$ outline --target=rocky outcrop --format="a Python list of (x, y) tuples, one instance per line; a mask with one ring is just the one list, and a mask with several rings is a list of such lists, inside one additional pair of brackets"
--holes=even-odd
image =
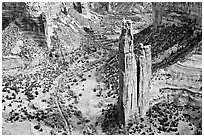
[(3, 30), (12, 22), (19, 17), (21, 17), (26, 11), (26, 3), (24, 2), (2, 2), (2, 30)]
[(127, 121), (130, 116), (131, 115), (138, 111), (137, 108), (137, 70), (136, 61), (133, 50), (133, 46), (132, 39), (133, 41), (132, 32), (132, 24), (131, 20), (124, 20), (123, 24), (123, 28), (121, 36), (121, 42), (119, 46), (120, 50), (118, 51), (122, 52), (123, 58), (121, 58), (119, 59), (120, 73), (120, 81), (119, 85), (121, 86), (119, 90), (120, 90), (120, 97), (122, 94), (122, 102), (124, 109), (125, 122)]
[(179, 62), (167, 68), (167, 72), (166, 73), (170, 75), (169, 79), (167, 79), (167, 83), (171, 85), (175, 85), (176, 86), (185, 88), (190, 89), (192, 89), (201, 92), (202, 90), (202, 56), (200, 55), (194, 55), (190, 57), (185, 61), (183, 62)]
[[(90, 11), (84, 11), (83, 9), (82, 13), (78, 12), (75, 8), (73, 3), (71, 2), (59, 2), (55, 3), (53, 2), (47, 3), (43, 3), (37, 2), (39, 3), (32, 3), (31, 2), (30, 7), (35, 7), (38, 12), (38, 16), (39, 16), (44, 13), (45, 15), (46, 20), (45, 25), (45, 33), (47, 45), (50, 49), (55, 48), (59, 45), (61, 45), (63, 51), (67, 51), (68, 52), (73, 50), (79, 48), (79, 46), (82, 42), (82, 38), (86, 32), (82, 29), (85, 27), (93, 29), (94, 31), (100, 28), (97, 24), (98, 22), (97, 18), (95, 15), (91, 14), (88, 15), (84, 13)], [(36, 14), (31, 9), (30, 13), (34, 15)], [(39, 5), (37, 6), (33, 6), (37, 4)], [(57, 43), (58, 44), (53, 44), (53, 43)]]
[(120, 2), (94, 2), (93, 5), (94, 3), (94, 8), (93, 8), (96, 12), (100, 13), (104, 13), (103, 14), (107, 12), (120, 14), (124, 14), (129, 15), (133, 14), (150, 13), (151, 11), (151, 3), (147, 2), (126, 2), (128, 3)]
[(138, 57), (137, 64), (137, 70), (138, 70), (137, 74), (138, 84), (140, 84), (136, 86), (140, 86), (138, 88), (138, 110), (139, 110), (138, 114), (142, 116), (144, 116), (147, 109), (148, 109), (149, 105), (150, 94), (151, 78), (151, 46), (149, 45), (144, 46), (143, 44), (140, 44), (138, 55), (137, 53), (136, 57)]
[(134, 114), (143, 116), (148, 108), (149, 102), (150, 92), (150, 88), (151, 82), (150, 84), (151, 76), (151, 46), (143, 46), (143, 44), (139, 45), (137, 53), (135, 57), (134, 51), (132, 31), (131, 20), (124, 20), (123, 22), (123, 26), (122, 33), (120, 37), (119, 48), (119, 109), (120, 113), (119, 116), (122, 124), (123, 124), (127, 123), (131, 116), (135, 115)]
[(39, 43), (38, 43), (22, 32), (18, 26), (14, 23), (10, 23), (8, 27), (7, 25), (7, 28), (3, 30), (2, 35), (2, 67), (3, 71), (7, 72), (7, 73), (11, 71), (13, 75), (14, 74), (17, 73), (19, 69), (26, 68), (27, 66), (32, 67), (34, 67), (40, 65), (45, 59), (44, 55), (44, 51), (39, 47)]
[[(15, 11), (18, 6), (23, 4), (14, 3), (14, 8), (11, 8), (10, 12), (5, 12), (12, 4), (8, 3), (4, 3), (4, 7), (5, 11), (3, 15), (4, 17), (8, 18), (11, 23), (4, 29), (2, 38), (4, 39), (2, 43), (3, 47), (3, 56), (7, 56), (11, 54), (15, 54), (21, 50), (23, 53), (22, 47), (27, 47), (27, 42), (25, 42), (25, 39), (29, 38), (29, 43), (32, 43), (32, 48), (37, 48), (43, 47), (46, 52), (54, 52), (53, 56), (56, 54), (62, 58), (66, 55), (74, 50), (78, 49), (83, 43), (84, 39), (90, 39), (90, 36), (84, 31), (84, 27), (90, 28), (94, 31), (100, 31), (98, 21), (97, 15), (94, 15), (91, 13), (87, 15), (83, 13), (80, 13), (73, 8), (73, 3), (69, 2), (65, 3), (59, 2), (56, 3), (52, 2), (47, 3), (35, 2), (30, 2), (26, 3), (22, 3), (28, 7), (22, 11), (21, 15), (11, 19), (8, 17), (13, 16), (11, 11)], [(24, 46), (16, 46), (16, 41), (20, 40), (24, 41)], [(69, 57), (65, 57), (65, 60), (69, 62)], [(8, 34), (12, 33), (12, 35)]]

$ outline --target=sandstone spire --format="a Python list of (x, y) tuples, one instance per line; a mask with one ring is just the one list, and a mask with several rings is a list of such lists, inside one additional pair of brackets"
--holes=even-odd
[(148, 108), (149, 102), (150, 82), (151, 78), (151, 45), (145, 46), (142, 45), (144, 44), (140, 44), (135, 56), (134, 49), (132, 31), (132, 21), (130, 20), (124, 20), (123, 22), (123, 26), (120, 38), (119, 47), (119, 112), (119, 118), (122, 124), (126, 124), (128, 120), (131, 116), (135, 114), (140, 115), (144, 115), (147, 108)]

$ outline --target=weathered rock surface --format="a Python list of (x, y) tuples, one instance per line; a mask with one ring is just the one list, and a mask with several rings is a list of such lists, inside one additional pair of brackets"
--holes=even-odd
[[(123, 23), (123, 27), (121, 37), (120, 35), (119, 50), (119, 77), (120, 75), (119, 82), (119, 106), (121, 119), (126, 119), (123, 122), (127, 123), (128, 119), (135, 114), (138, 115), (144, 116), (149, 106), (150, 90), (151, 82), (151, 46), (143, 46), (143, 44), (138, 45), (136, 56), (134, 53), (133, 39), (132, 32), (132, 24), (131, 20), (125, 20)], [(122, 111), (124, 111), (124, 115), (123, 113)]]

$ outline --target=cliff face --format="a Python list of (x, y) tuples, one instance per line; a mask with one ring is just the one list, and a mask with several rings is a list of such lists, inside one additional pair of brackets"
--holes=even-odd
[(167, 74), (171, 74), (170, 78), (167, 81), (167, 83), (171, 85), (175, 85), (179, 87), (187, 88), (188, 89), (192, 89), (196, 91), (202, 91), (202, 58), (201, 60), (202, 56), (200, 55), (194, 55), (192, 56), (187, 58), (186, 61), (182, 62), (179, 62), (167, 68)]
[(174, 3), (170, 2), (163, 2), (165, 3), (161, 3), (161, 5), (166, 13), (167, 14), (176, 18), (177, 17), (181, 19), (182, 20), (187, 18), (193, 20), (198, 24), (199, 24), (201, 28), (202, 22), (202, 3), (200, 2), (172, 2)]
[(93, 7), (92, 9), (97, 12), (100, 13), (105, 14), (107, 12), (121, 14), (125, 14), (129, 15), (134, 14), (140, 14), (151, 13), (151, 3), (147, 2), (125, 2), (127, 3), (121, 2), (95, 2), (93, 3)]
[(25, 67), (28, 66), (32, 67), (38, 65), (42, 63), (44, 58), (43, 53), (44, 53), (42, 49), (39, 45), (39, 43), (38, 43), (25, 34), (22, 33), (20, 29), (15, 23), (12, 23), (3, 31), (2, 36), (2, 46), (3, 66), (3, 70), (7, 71), (12, 70), (17, 70)]
[(10, 23), (16, 19), (24, 13), (26, 12), (26, 3), (24, 2), (16, 2), (18, 3), (12, 2), (3, 2), (2, 5), (2, 30), (4, 30), (9, 24)]
[[(65, 61), (70, 62), (69, 53), (75, 50), (80, 48), (80, 45), (85, 45), (91, 41), (90, 37), (88, 33), (84, 31), (84, 27), (91, 29), (94, 31), (100, 31), (99, 22), (99, 18), (95, 15), (90, 13), (90, 14), (80, 13), (75, 10), (72, 3), (57, 3), (51, 2), (47, 3), (39, 2), (29, 2), (27, 3), (3, 3), (3, 27), (5, 27), (3, 31), (2, 38), (2, 46), (4, 59), (10, 59), (11, 56), (17, 58), (21, 59), (21, 62), (28, 62), (26, 63), (20, 63), (22, 67), (27, 64), (27, 65), (31, 64), (35, 65), (43, 61), (35, 60), (39, 57), (41, 60), (45, 59), (49, 52), (53, 55), (50, 56), (60, 56), (61, 60)], [(12, 50), (17, 49), (23, 51), (14, 55)], [(19, 7), (23, 10), (18, 10)], [(10, 68), (16, 68), (19, 64), (15, 67)], [(12, 16), (16, 14), (16, 17)], [(35, 62), (34, 64), (31, 62)], [(15, 44), (20, 43), (22, 44)]]
[[(89, 16), (89, 17), (82, 13), (81, 14), (77, 11), (74, 8), (73, 3), (69, 2), (63, 3), (56, 3), (50, 2), (52, 3), (36, 3), (30, 4), (30, 7), (33, 7), (37, 9), (34, 11), (38, 11), (38, 14), (37, 14), (32, 10), (30, 13), (35, 16), (37, 15), (37, 16), (42, 13), (45, 13), (46, 23), (45, 25), (47, 44), (50, 48), (54, 47), (56, 45), (51, 45), (51, 40), (56, 39), (61, 43), (63, 48), (68, 48), (67, 52), (68, 51), (73, 50), (68, 47), (74, 48), (74, 49), (78, 48), (82, 41), (81, 40), (82, 37), (84, 32), (83, 27), (86, 27), (91, 28), (94, 30), (98, 29), (97, 23), (98, 23), (97, 17), (96, 17), (93, 15)], [(95, 17), (95, 21), (93, 18)]]

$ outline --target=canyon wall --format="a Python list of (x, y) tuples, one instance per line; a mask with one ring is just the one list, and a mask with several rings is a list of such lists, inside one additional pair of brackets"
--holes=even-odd
[[(40, 48), (43, 48), (46, 54), (42, 53), (46, 56), (49, 51), (53, 52), (62, 58), (60, 54), (67, 55), (74, 50), (79, 49), (82, 44), (91, 38), (86, 36), (89, 35), (84, 31), (84, 27), (93, 29), (95, 31), (100, 31), (100, 24), (97, 15), (91, 14), (85, 14), (90, 11), (86, 11), (85, 13), (80, 13), (74, 9), (72, 2), (36, 2), (28, 2), (24, 3), (12, 2), (3, 2), (3, 27), (2, 42), (3, 56), (8, 56), (5, 59), (12, 54), (11, 51), (13, 48), (16, 49), (16, 44), (19, 40), (24, 42), (18, 47), (22, 51), (21, 53), (25, 51), (27, 59), (29, 57), (29, 61), (33, 59), (28, 56), (32, 50), (30, 48), (37, 50), (41, 52), (44, 51)], [(69, 55), (64, 59), (69, 62)], [(15, 13), (16, 17), (13, 17), (13, 13)], [(39, 57), (33, 52), (36, 56), (34, 58)], [(26, 54), (27, 48), (28, 50)]]
[(201, 92), (202, 90), (202, 55), (194, 55), (190, 57), (189, 57), (183, 62), (179, 62), (167, 68), (167, 74), (170, 74), (170, 78), (166, 80), (167, 84), (174, 85), (179, 87), (183, 87), (184, 88), (193, 90)]
[(12, 70), (12, 74), (17, 73), (19, 69), (32, 68), (38, 66), (49, 59), (55, 60), (56, 58), (60, 61), (70, 62), (70, 58), (69, 54), (75, 50), (80, 49), (81, 45), (88, 45), (93, 41), (90, 37), (88, 33), (84, 31), (84, 27), (91, 28), (95, 31), (100, 31), (99, 26), (100, 24), (97, 15), (80, 13), (74, 9), (72, 2), (25, 2), (21, 3), (15, 2), (4, 2), (2, 6), (2, 23), (3, 27), (2, 38), (3, 70), (8, 71)]

